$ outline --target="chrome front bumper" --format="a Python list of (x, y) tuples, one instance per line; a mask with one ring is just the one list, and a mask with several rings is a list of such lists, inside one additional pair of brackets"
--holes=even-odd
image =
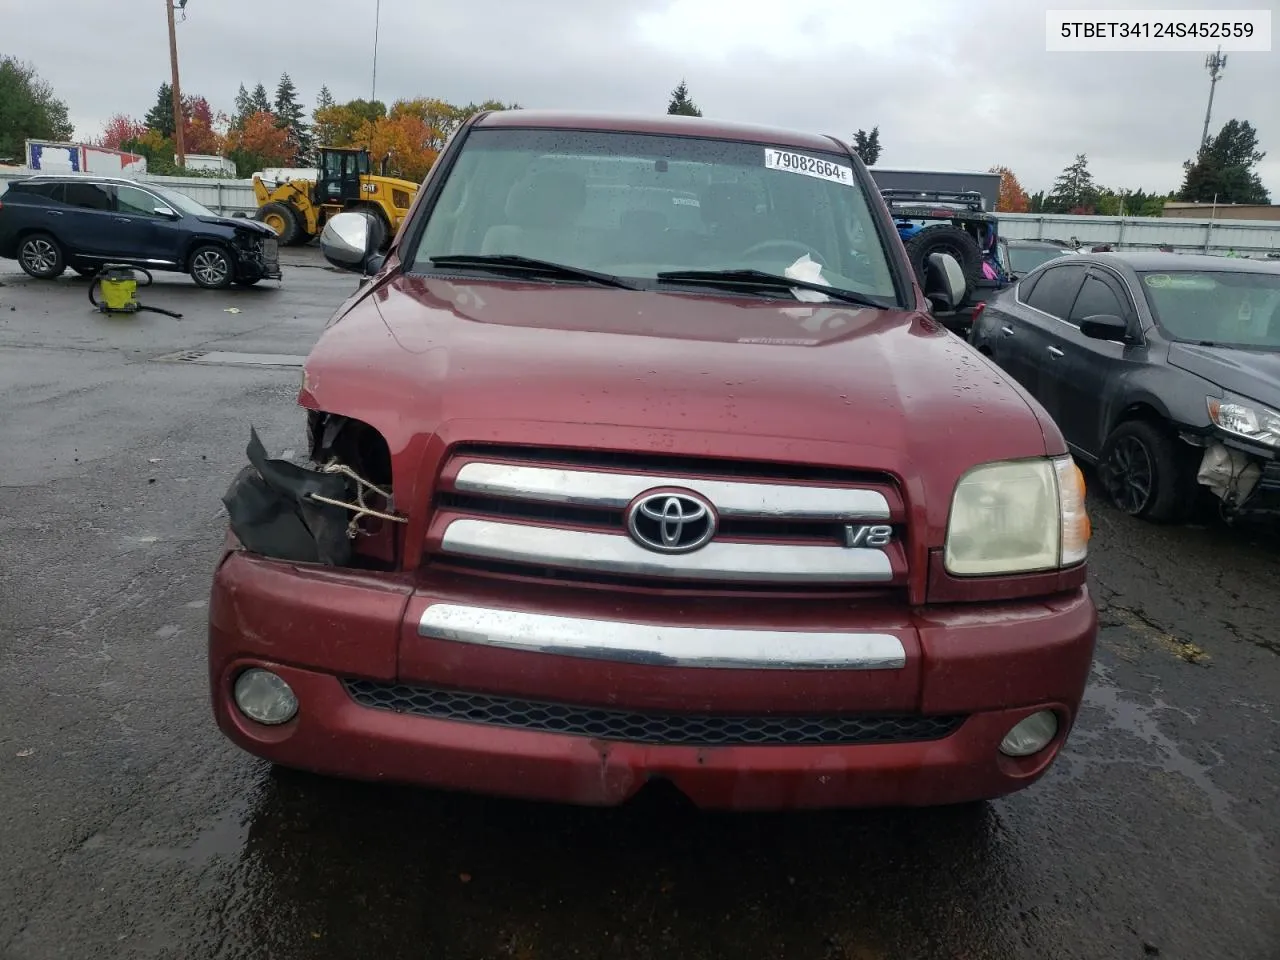
[(426, 607), (418, 626), (419, 636), (506, 649), (644, 664), (691, 667), (791, 670), (837, 669), (842, 670), (897, 670), (906, 666), (906, 651), (901, 640), (891, 634), (855, 632), (799, 632), (768, 630), (677, 627), (537, 614), (474, 606), (437, 603)]

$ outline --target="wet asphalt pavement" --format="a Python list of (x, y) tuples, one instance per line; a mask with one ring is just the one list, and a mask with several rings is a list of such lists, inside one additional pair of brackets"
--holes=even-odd
[(0, 263), (0, 960), (122, 958), (609, 958), (865, 960), (1137, 958), (1276, 960), (1280, 943), (1280, 534), (1216, 525), (1159, 530), (1094, 503), (1092, 570), (1104, 626), (1085, 710), (1066, 753), (1046, 779), (1022, 794), (977, 809), (763, 815), (702, 814), (658, 791), (620, 810), (582, 810), (334, 781), (274, 770), (223, 742), (209, 715), (203, 647), (208, 588), (224, 525), (218, 499), (241, 464), (251, 422), (274, 454), (303, 446), (303, 419), (293, 404), (301, 371), (158, 359), (184, 350), (305, 355), (336, 304), (356, 286), (309, 251), (287, 253), (284, 284), (214, 293), (164, 274), (140, 299), (186, 314), (109, 320), (91, 313), (82, 279), (40, 285)]

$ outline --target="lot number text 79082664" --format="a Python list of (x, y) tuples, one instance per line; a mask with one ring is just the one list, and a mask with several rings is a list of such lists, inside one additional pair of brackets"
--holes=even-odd
[(767, 168), (805, 175), (851, 186), (853, 182), (853, 168), (826, 159), (767, 147), (764, 151), (764, 166)]

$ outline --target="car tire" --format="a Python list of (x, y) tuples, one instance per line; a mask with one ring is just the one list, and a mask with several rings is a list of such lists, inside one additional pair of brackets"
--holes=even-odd
[(1129, 420), (1118, 425), (1104, 443), (1096, 470), (1106, 496), (1116, 508), (1131, 516), (1155, 523), (1170, 523), (1183, 519), (1196, 502), (1196, 487), (1194, 466), (1189, 450), (1180, 449), (1181, 443), (1166, 425), (1146, 420)]
[(189, 262), (189, 271), (192, 278), (198, 286), (208, 289), (226, 289), (235, 279), (234, 265), (230, 254), (224, 247), (214, 244), (207, 244), (199, 247), (192, 253)]
[(276, 231), (281, 246), (290, 246), (296, 244), (302, 231), (296, 211), (287, 204), (279, 202), (270, 202), (261, 207), (257, 212), (255, 219), (266, 224)]
[(929, 256), (934, 253), (948, 253), (958, 261), (966, 280), (966, 298), (983, 278), (983, 257), (981, 248), (976, 240), (965, 230), (948, 223), (942, 223), (926, 227), (906, 242), (905, 249), (918, 281), (923, 287), (926, 283)]
[(33, 233), (23, 238), (19, 243), (17, 257), (21, 269), (34, 279), (51, 280), (63, 275), (67, 267), (65, 254), (59, 242), (52, 236), (46, 233)]

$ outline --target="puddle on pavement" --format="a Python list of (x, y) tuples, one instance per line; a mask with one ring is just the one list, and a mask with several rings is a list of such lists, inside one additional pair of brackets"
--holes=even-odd
[[(1265, 862), (1260, 853), (1262, 839), (1242, 825), (1233, 815), (1231, 808), (1240, 801), (1214, 783), (1211, 774), (1218, 764), (1206, 765), (1190, 757), (1179, 744), (1160, 729), (1158, 716), (1162, 713), (1177, 712), (1195, 722), (1195, 716), (1153, 695), (1149, 706), (1128, 699), (1106, 665), (1096, 661), (1084, 699), (1084, 711), (1095, 710), (1104, 714), (1100, 729), (1088, 730), (1077, 725), (1062, 756), (1069, 764), (1063, 772), (1068, 779), (1076, 780), (1090, 767), (1113, 764), (1131, 764), (1156, 770), (1163, 774), (1182, 778), (1196, 789), (1218, 821), (1229, 827), (1243, 839), (1256, 866), (1266, 872)], [(1142, 756), (1096, 757), (1091, 747), (1079, 749), (1082, 744), (1090, 744), (1109, 736), (1114, 730), (1138, 740), (1155, 750)]]
[(181, 864), (202, 869), (216, 859), (238, 859), (244, 850), (250, 829), (249, 805), (246, 801), (233, 805), (197, 833), (187, 846), (153, 846), (130, 842), (99, 832), (88, 837), (80, 846), (82, 852), (108, 852), (114, 855), (125, 855), (144, 862)]

